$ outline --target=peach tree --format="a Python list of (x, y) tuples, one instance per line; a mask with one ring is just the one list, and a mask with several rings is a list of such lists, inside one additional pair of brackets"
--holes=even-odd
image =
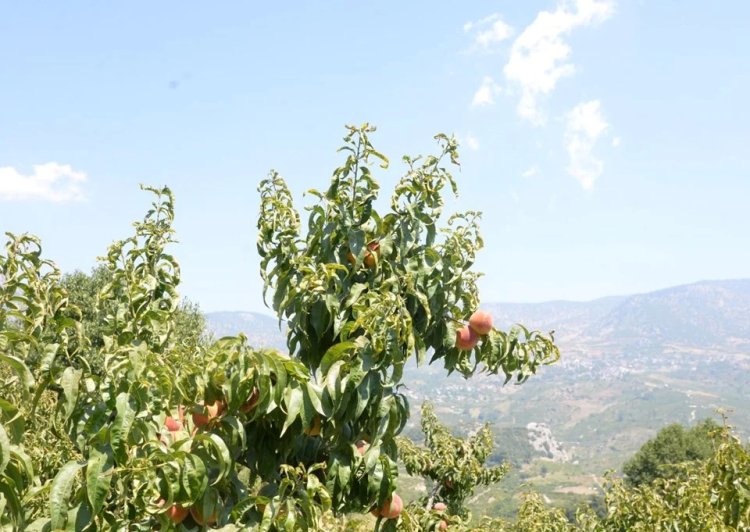
[(250, 347), (244, 336), (186, 341), (179, 333), (179, 265), (168, 249), (173, 245), (174, 197), (169, 189), (146, 188), (156, 199), (131, 236), (113, 243), (102, 260), (109, 274), (96, 299), (96, 314), (104, 317), (99, 341), (92, 343), (81, 323), (81, 310), (70, 302), (54, 263), (42, 258), (40, 243), (31, 236), (11, 236), (0, 261), (0, 385), (0, 526), (44, 530), (257, 528), (263, 530), (302, 530), (319, 528), (323, 514), (374, 511), (384, 529), (397, 527), (397, 436), (409, 417), (408, 403), (401, 391), (405, 363), (414, 356), (419, 364), (438, 363), (467, 377), (480, 370), (520, 382), (559, 356), (550, 336), (517, 328), (508, 333), (493, 329), (456, 346), (466, 328), (463, 324), (479, 305), (473, 261), (481, 245), (475, 211), (451, 216), (444, 228), (439, 225), (445, 191), (457, 188), (446, 166), (457, 163), (456, 141), (439, 134), (440, 153), (423, 158), (404, 158), (407, 172), (395, 188), (388, 212), (380, 215), (374, 206), (379, 192), (372, 165), (387, 166), (387, 159), (369, 143), (370, 126), (348, 128), (343, 165), (334, 171), (328, 190), (309, 192), (316, 200), (303, 227), (286, 183), (274, 172), (260, 184), (259, 251), (266, 296), (288, 331), (288, 353)]
[(431, 404), (425, 401), (421, 411), (421, 425), (425, 438), (425, 445), (420, 447), (407, 438), (398, 438), (399, 453), (406, 470), (410, 475), (423, 477), (431, 483), (431, 488), (427, 495), (417, 502), (420, 511), (413, 511), (414, 515), (421, 514), (420, 524), (423, 529), (446, 526), (450, 523), (450, 516), (458, 516), (458, 522), (471, 520), (470, 514), (465, 505), (466, 500), (472, 496), (477, 487), (495, 484), (505, 476), (508, 470), (507, 464), (491, 467), (485, 467), (485, 463), (493, 450), (493, 440), (490, 425), (486, 424), (469, 437), (461, 438), (453, 435), (448, 427), (440, 423)]
[[(324, 464), (324, 478), (334, 512), (358, 512), (389, 505), (397, 484), (397, 437), (409, 415), (408, 404), (401, 390), (405, 363), (414, 356), (419, 364), (441, 363), (448, 372), (458, 371), (467, 378), (479, 370), (523, 382), (542, 364), (554, 362), (560, 354), (549, 336), (515, 327), (509, 334), (493, 328), (461, 350), (456, 345), (465, 323), (478, 307), (477, 277), (472, 267), (482, 243), (478, 228), (479, 212), (452, 214), (444, 227), (439, 224), (446, 192), (458, 193), (449, 166), (458, 164), (456, 139), (438, 134), (439, 154), (425, 157), (403, 157), (407, 170), (394, 189), (388, 211), (382, 214), (375, 208), (380, 188), (373, 175), (375, 165), (385, 169), (389, 161), (371, 145), (369, 135), (374, 129), (367, 125), (348, 128), (341, 151), (345, 154), (344, 164), (335, 170), (327, 191), (308, 190), (317, 201), (309, 209), (307, 224), (303, 227), (286, 183), (274, 171), (261, 185), (258, 249), (261, 256), (261, 273), (274, 310), (287, 326), (287, 343), (291, 357), (303, 363), (311, 379), (303, 386), (287, 388), (290, 408), (283, 428), (298, 434), (320, 424), (320, 437), (304, 444), (303, 464)], [(356, 441), (368, 442), (365, 453), (358, 452)]]

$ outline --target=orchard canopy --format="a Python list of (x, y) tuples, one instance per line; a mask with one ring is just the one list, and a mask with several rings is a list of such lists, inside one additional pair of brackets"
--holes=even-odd
[(369, 142), (373, 127), (347, 127), (342, 165), (334, 170), (328, 189), (307, 191), (314, 199), (304, 226), (285, 181), (274, 171), (261, 183), (257, 242), (266, 302), (286, 325), (288, 353), (252, 348), (243, 335), (214, 340), (198, 334), (179, 334), (179, 265), (172, 255), (174, 199), (168, 188), (146, 188), (154, 203), (127, 239), (115, 241), (102, 258), (107, 277), (93, 304), (95, 316), (101, 316), (100, 339), (95, 343), (82, 325), (83, 310), (72, 303), (54, 263), (44, 257), (38, 238), (9, 234), (0, 264), (0, 528), (36, 530), (154, 530), (206, 528), (280, 530), (320, 529), (325, 516), (375, 512), (375, 527), (420, 529), (408, 509), (398, 508), (398, 436), (409, 416), (409, 405), (401, 390), (405, 363), (414, 356), (418, 364), (437, 364), (468, 377), (480, 371), (520, 383), (560, 355), (550, 336), (518, 326), (508, 332), (465, 325), (479, 307), (474, 260), (482, 245), (475, 212), (454, 214), (441, 223), (445, 194), (458, 192), (449, 168), (458, 162), (456, 139), (437, 135), (438, 154), (403, 158), (405, 173), (393, 191), (387, 213), (374, 208), (380, 190), (373, 173), (389, 163)]

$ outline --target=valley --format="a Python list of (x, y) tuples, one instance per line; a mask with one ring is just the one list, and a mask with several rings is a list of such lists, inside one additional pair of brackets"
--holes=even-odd
[[(695, 283), (641, 295), (611, 297), (583, 303), (557, 302), (530, 304), (489, 303), (481, 306), (493, 314), (497, 326), (506, 328), (517, 322), (541, 330), (554, 330), (562, 355), (559, 363), (546, 367), (522, 385), (503, 384), (504, 377), (478, 374), (467, 380), (458, 375), (447, 376), (443, 367), (408, 365), (404, 380), (413, 415), (404, 434), (420, 442), (418, 411), (423, 400), (433, 401), (439, 418), (457, 432), (468, 433), (489, 422), (495, 435), (495, 448), (490, 463), (512, 462), (511, 473), (489, 493), (478, 493), (470, 504), (476, 514), (512, 515), (517, 506), (518, 494), (529, 487), (541, 492), (550, 503), (571, 509), (600, 495), (606, 470), (615, 470), (663, 426), (675, 422), (690, 424), (710, 416), (720, 421), (719, 410), (745, 439), (750, 433), (750, 387), (746, 386), (750, 363), (750, 280)], [(274, 318), (252, 313), (207, 314), (210, 330), (223, 335), (244, 331), (255, 345), (284, 349), (284, 339)], [(425, 489), (421, 480), (401, 478), (407, 498)]]

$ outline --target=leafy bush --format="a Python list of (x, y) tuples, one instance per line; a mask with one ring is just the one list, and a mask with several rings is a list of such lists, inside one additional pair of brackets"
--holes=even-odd
[[(63, 278), (52, 262), (42, 259), (41, 246), (35, 237), (10, 235), (5, 254), (0, 256), (0, 376), (2, 388), (0, 435), (0, 525), (21, 529), (132, 530), (209, 527), (302, 530), (324, 526), (329, 516), (381, 508), (397, 495), (397, 437), (408, 417), (408, 404), (400, 389), (405, 361), (412, 356), (426, 364), (426, 357), (468, 377), (479, 370), (523, 382), (543, 364), (552, 363), (560, 356), (550, 336), (517, 327), (508, 333), (492, 329), (473, 350), (456, 349), (456, 331), (478, 305), (474, 256), (481, 247), (476, 212), (453, 215), (445, 228), (438, 227), (445, 188), (457, 189), (445, 163), (457, 163), (456, 141), (439, 134), (440, 155), (405, 159), (408, 169), (392, 196), (390, 212), (381, 216), (373, 206), (379, 190), (369, 164), (388, 161), (370, 145), (368, 125), (349, 128), (343, 149), (347, 156), (325, 193), (309, 191), (319, 202), (311, 207), (305, 234), (285, 183), (275, 172), (262, 182), (258, 248), (262, 258), (261, 273), (273, 308), (287, 324), (289, 354), (251, 348), (243, 335), (213, 340), (200, 337), (201, 320), (189, 320), (177, 292), (181, 270), (168, 249), (173, 243), (174, 199), (169, 189), (147, 188), (156, 198), (132, 237), (112, 243), (104, 259), (96, 295), (73, 287), (86, 279)], [(390, 519), (379, 516), (376, 526), (391, 529), (411, 521), (407, 511)], [(358, 439), (369, 442), (364, 454), (355, 446)], [(78, 297), (72, 302), (65, 283)]]
[(424, 508), (429, 516), (437, 504), (443, 504), (446, 515), (456, 515), (469, 522), (471, 518), (465, 504), (466, 499), (472, 496), (476, 487), (494, 484), (500, 481), (508, 471), (508, 465), (487, 468), (484, 465), (493, 448), (492, 431), (487, 423), (474, 434), (465, 439), (454, 436), (447, 427), (439, 422), (430, 403), (426, 402), (422, 406), (421, 423), (425, 438), (425, 447), (418, 446), (406, 438), (399, 438), (400, 455), (408, 474), (423, 477), (432, 483), (432, 488), (429, 494), (417, 503)]
[(626, 480), (630, 485), (637, 486), (653, 482), (656, 478), (667, 478), (679, 473), (679, 465), (685, 462), (699, 461), (707, 458), (713, 453), (713, 440), (710, 434), (720, 427), (712, 419), (707, 419), (689, 429), (679, 424), (671, 424), (661, 429), (654, 438), (646, 442), (632, 458), (625, 463), (622, 470), (626, 476)]
[(744, 531), (750, 529), (750, 450), (724, 425), (711, 433), (715, 449), (705, 461), (682, 464), (680, 475), (669, 478), (657, 478), (650, 484), (632, 485), (610, 474), (605, 496), (607, 510), (605, 517), (599, 518), (591, 508), (581, 509), (576, 516), (576, 523), (569, 523), (562, 510), (545, 507), (538, 494), (528, 494), (515, 522), (485, 518), (481, 530), (517, 532), (531, 530), (604, 532), (609, 531), (675, 531), (679, 530), (702, 531)]

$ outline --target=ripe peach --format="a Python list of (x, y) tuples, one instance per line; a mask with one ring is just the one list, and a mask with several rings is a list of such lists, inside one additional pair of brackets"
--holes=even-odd
[[(371, 268), (375, 266), (376, 261), (374, 254), (379, 259), (381, 255), (380, 245), (378, 241), (373, 241), (367, 244), (367, 250), (364, 257), (363, 262), (366, 267)], [(356, 258), (352, 252), (348, 250), (346, 258), (352, 265), (356, 264)]]
[(321, 419), (319, 415), (315, 415), (312, 421), (312, 426), (304, 429), (304, 433), (310, 436), (319, 436), (321, 432)]
[(364, 440), (359, 440), (355, 443), (358, 453), (362, 456), (366, 453), (369, 446), (368, 442)]
[(368, 244), (368, 250), (365, 255), (364, 259), (364, 263), (366, 267), (371, 268), (375, 267), (376, 261), (375, 254), (379, 260), (381, 253), (380, 249), (380, 245), (377, 241), (373, 241)]
[(194, 423), (196, 427), (201, 427), (207, 424), (210, 420), (219, 416), (222, 414), (226, 406), (222, 400), (217, 400), (206, 406), (205, 409), (207, 413), (205, 414), (198, 412), (193, 412), (192, 417)]
[(169, 518), (173, 523), (178, 524), (185, 520), (189, 512), (189, 509), (178, 505), (173, 505), (165, 512)]
[(446, 530), (448, 527), (448, 523), (446, 522), (447, 521), (441, 520), (438, 526), (438, 529), (441, 530)]
[(479, 341), (479, 337), (475, 331), (467, 326), (465, 326), (460, 329), (456, 331), (456, 347), (461, 350), (470, 350), (474, 348)]
[(209, 516), (204, 516), (202, 513), (202, 509), (200, 504), (195, 506), (190, 509), (190, 513), (193, 519), (197, 524), (206, 526), (210, 526), (216, 523), (217, 517), (216, 509), (214, 508), (212, 512)]
[(175, 419), (171, 416), (167, 416), (165, 419), (165, 426), (169, 432), (173, 432), (177, 431), (182, 430), (183, 426), (181, 421)]
[(479, 335), (486, 335), (492, 330), (493, 322), (493, 318), (488, 312), (479, 310), (472, 314), (469, 320), (469, 327)]
[(403, 509), (403, 502), (399, 495), (393, 493), (391, 497), (385, 500), (382, 507), (380, 509), (376, 509), (371, 512), (374, 517), (382, 517), (386, 519), (397, 519)]
[[(182, 522), (187, 516), (189, 512), (189, 509), (177, 504), (173, 504), (164, 512), (167, 516), (173, 523), (178, 524)], [(163, 506), (166, 502), (163, 498), (158, 501), (158, 506)]]
[(445, 503), (441, 502), (438, 502), (433, 505), (433, 510), (438, 511), (444, 511), (447, 509), (447, 505)]

